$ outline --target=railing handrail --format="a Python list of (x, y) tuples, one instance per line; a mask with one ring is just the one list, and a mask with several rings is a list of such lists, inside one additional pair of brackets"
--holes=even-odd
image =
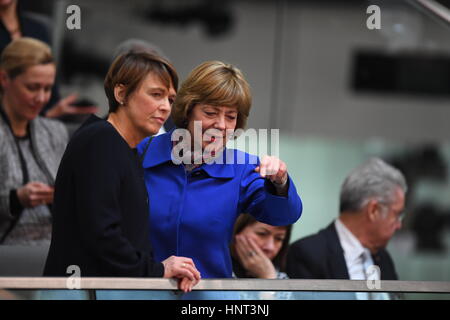
[(450, 10), (446, 7), (439, 3), (433, 0), (409, 0), (410, 3), (420, 8), (436, 17), (450, 25)]
[[(358, 280), (326, 280), (292, 279), (275, 280), (263, 279), (203, 279), (193, 290), (200, 290), (247, 291), (311, 291), (334, 292), (377, 292), (430, 293), (450, 293), (450, 281), (403, 281), (381, 280), (378, 287), (374, 281)], [(81, 277), (79, 284), (81, 290), (93, 290), (97, 289), (114, 290), (177, 290), (177, 283), (174, 279), (154, 278), (107, 278)], [(69, 289), (75, 278), (68, 277), (0, 277), (0, 288), (5, 289)]]

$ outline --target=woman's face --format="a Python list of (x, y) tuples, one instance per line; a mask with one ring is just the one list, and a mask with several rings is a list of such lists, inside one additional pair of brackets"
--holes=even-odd
[[(204, 104), (196, 104), (192, 110), (188, 120), (188, 129), (191, 135), (193, 142), (196, 146), (201, 146), (201, 150), (204, 150), (210, 143), (215, 142), (216, 145), (220, 145), (221, 148), (225, 146), (227, 141), (233, 133), (236, 127), (238, 112), (237, 107), (220, 106), (216, 106)], [(201, 137), (195, 134), (195, 126), (200, 126), (196, 131), (201, 131)], [(223, 141), (218, 141), (217, 139), (221, 139)], [(201, 142), (196, 140), (201, 139)]]
[(277, 256), (280, 251), (287, 232), (287, 226), (273, 226), (259, 222), (254, 223), (246, 226), (240, 233), (240, 235), (244, 235), (252, 239), (270, 260), (273, 260)]
[(24, 72), (12, 79), (5, 73), (2, 74), (2, 84), (4, 92), (4, 96), (3, 101), (8, 104), (9, 108), (14, 112), (15, 116), (20, 119), (30, 121), (36, 118), (49, 100), (51, 95), (51, 91), (54, 83), (56, 71), (54, 64), (47, 64), (43, 65), (38, 65), (27, 68)]
[(160, 78), (152, 73), (149, 73), (143, 80), (139, 86), (128, 98), (126, 102), (125, 109), (135, 129), (144, 137), (156, 134), (169, 116), (171, 111), (171, 107), (176, 95), (176, 92), (171, 83), (170, 88), (167, 88)]

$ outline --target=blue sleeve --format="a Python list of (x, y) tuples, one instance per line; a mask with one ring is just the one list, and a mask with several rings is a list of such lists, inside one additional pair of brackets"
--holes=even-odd
[(280, 196), (276, 195), (274, 187), (270, 181), (261, 177), (258, 173), (254, 171), (259, 164), (259, 160), (256, 165), (247, 164), (241, 177), (240, 190), (240, 213), (249, 213), (259, 221), (268, 224), (276, 226), (282, 226), (295, 223), (300, 217), (302, 212), (302, 203), (292, 179), (288, 176), (288, 192), (287, 196)]

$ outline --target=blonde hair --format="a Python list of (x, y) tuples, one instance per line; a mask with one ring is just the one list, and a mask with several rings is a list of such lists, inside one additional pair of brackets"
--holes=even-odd
[(12, 41), (11, 43), (6, 46), (1, 55), (0, 60), (0, 69), (6, 72), (8, 76), (12, 79), (24, 72), (30, 67), (38, 65), (53, 63), (54, 61), (50, 47), (45, 43), (36, 39), (26, 37), (22, 37)]
[(238, 111), (236, 129), (241, 129), (245, 128), (251, 107), (252, 99), (249, 85), (240, 70), (232, 65), (217, 61), (207, 61), (198, 66), (190, 72), (187, 78), (182, 84), (178, 93), (172, 109), (172, 117), (176, 126), (180, 128), (186, 128), (188, 124), (188, 118), (194, 106), (199, 103), (220, 106), (237, 107)]

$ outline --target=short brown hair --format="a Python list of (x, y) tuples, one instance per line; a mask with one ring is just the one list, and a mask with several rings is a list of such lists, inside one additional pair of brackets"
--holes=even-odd
[(25, 37), (14, 40), (6, 46), (1, 55), (0, 62), (0, 68), (7, 73), (10, 78), (14, 78), (24, 72), (30, 67), (38, 65), (48, 64), (54, 62), (50, 47), (45, 43), (36, 39)]
[(159, 56), (146, 52), (129, 52), (118, 56), (113, 62), (109, 69), (104, 82), (104, 88), (109, 104), (109, 112), (111, 113), (116, 111), (119, 106), (119, 103), (116, 99), (114, 93), (114, 88), (118, 85), (122, 84), (126, 87), (125, 98), (126, 99), (137, 89), (143, 80), (150, 72), (155, 73), (166, 86), (168, 88), (172, 85), (176, 92), (178, 85), (178, 76), (176, 71), (170, 62)]
[(188, 123), (188, 117), (194, 106), (199, 103), (207, 104), (217, 106), (227, 106), (231, 107), (236, 106), (238, 110), (236, 129), (241, 129), (245, 128), (251, 107), (252, 99), (249, 85), (240, 70), (232, 65), (217, 61), (207, 61), (196, 67), (182, 84), (175, 100), (172, 110), (172, 117), (176, 126), (180, 128), (186, 128)]

